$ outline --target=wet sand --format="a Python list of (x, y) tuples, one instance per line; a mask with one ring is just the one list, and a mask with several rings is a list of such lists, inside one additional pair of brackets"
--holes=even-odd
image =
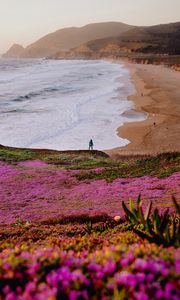
[(113, 157), (117, 157), (120, 155), (153, 155), (164, 152), (180, 151), (180, 72), (171, 69), (163, 66), (136, 64), (123, 62), (130, 71), (136, 90), (136, 94), (129, 97), (129, 99), (135, 102), (135, 111), (146, 113), (147, 117), (145, 121), (129, 123), (126, 123), (121, 127), (117, 129), (118, 134), (120, 137), (128, 139), (131, 143), (126, 146), (106, 151), (106, 153)]

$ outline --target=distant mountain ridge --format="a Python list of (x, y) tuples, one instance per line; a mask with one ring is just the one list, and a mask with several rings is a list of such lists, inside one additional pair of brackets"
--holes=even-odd
[(118, 22), (108, 22), (104, 23), (97, 23), (91, 24), (81, 27), (74, 27), (61, 29), (53, 33), (47, 35), (25, 48), (25, 49), (19, 45), (14, 45), (3, 57), (12, 57), (31, 58), (39, 58), (44, 57), (60, 59), (61, 58), (71, 59), (76, 58), (85, 58), (89, 59), (93, 58), (114, 57), (119, 57), (126, 56), (133, 53), (170, 55), (180, 55), (180, 22), (150, 26), (134, 26)]
[[(19, 55), (19, 57), (30, 58), (39, 58), (44, 57), (55, 54), (59, 51), (65, 51), (78, 46), (87, 42), (91, 40), (99, 39), (114, 36), (118, 36), (127, 31), (135, 27), (134, 26), (125, 24), (120, 22), (106, 22), (104, 23), (97, 23), (91, 24), (81, 27), (77, 27), (65, 28), (58, 30), (43, 37), (34, 43), (26, 47)], [(13, 47), (8, 52), (4, 54), (4, 57), (13, 56)], [(17, 56), (16, 48), (14, 52), (15, 58)]]
[(111, 37), (100, 39), (90, 41), (80, 46), (65, 52), (66, 53), (59, 52), (53, 57), (56, 58), (88, 58), (93, 58), (113, 57), (115, 58), (125, 56), (132, 56), (132, 54), (138, 54), (169, 55), (180, 55), (180, 22), (175, 23), (145, 27), (135, 27), (123, 33), (119, 36), (115, 37)]

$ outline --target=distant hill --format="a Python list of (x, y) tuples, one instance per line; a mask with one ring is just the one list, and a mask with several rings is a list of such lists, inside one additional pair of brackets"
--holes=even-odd
[[(67, 28), (61, 29), (53, 33), (51, 33), (43, 37), (34, 43), (25, 48), (23, 52), (18, 56), (23, 57), (33, 57), (31, 58), (45, 57), (53, 54), (59, 51), (65, 51), (71, 48), (74, 48), (82, 44), (92, 40), (109, 37), (114, 36), (118, 36), (127, 31), (135, 27), (133, 26), (118, 22), (108, 22), (104, 23), (100, 23), (90, 24), (79, 28), (77, 27)], [(3, 56), (8, 57), (14, 54), (16, 55), (16, 49), (13, 54), (12, 48)]]
[(130, 42), (139, 43), (139, 47), (133, 50), (144, 53), (151, 53), (166, 54), (175, 55), (180, 54), (180, 22), (177, 23), (175, 23), (160, 25), (153, 26), (141, 28), (134, 28), (130, 30), (124, 34), (120, 37), (120, 40), (127, 43)]
[[(145, 27), (135, 27), (123, 33), (117, 37), (111, 37), (100, 39), (95, 40), (87, 42), (83, 47), (88, 51), (92, 53), (92, 50), (97, 56), (97, 52), (99, 55), (112, 54), (131, 53), (133, 52), (138, 53), (166, 54), (173, 55), (180, 55), (180, 22), (175, 23)], [(79, 49), (79, 52), (81, 52), (82, 44)], [(74, 49), (77, 54), (78, 48)]]
[(118, 22), (109, 22), (103, 23), (90, 24), (79, 28), (75, 27), (61, 29), (53, 33), (47, 35), (25, 48), (19, 45), (13, 45), (4, 56), (5, 57), (38, 58), (47, 57), (59, 59), (60, 58), (96, 58), (113, 56), (116, 57), (126, 56), (130, 54), (139, 54), (137, 53), (146, 54), (177, 55), (180, 55), (180, 22), (146, 27), (142, 27), (133, 26)]
[[(132, 28), (118, 36), (114, 37), (110, 37), (88, 41), (88, 42), (70, 50), (65, 52), (61, 51), (52, 56), (52, 58), (59, 59), (63, 58), (70, 59), (78, 58), (81, 59), (85, 58), (90, 59), (95, 59), (107, 57), (115, 58), (122, 57), (128, 57), (137, 61), (146, 60), (150, 62), (154, 61), (158, 63), (163, 62), (169, 62), (173, 65), (179, 63), (179, 57), (175, 59), (175, 55), (176, 56), (180, 56), (180, 22), (175, 23), (145, 27), (136, 27)], [(153, 55), (153, 57), (149, 56)]]
[(6, 57), (9, 58), (18, 58), (20, 55), (21, 57), (21, 55), (25, 49), (20, 45), (16, 44), (15, 44), (2, 56), (6, 58)]

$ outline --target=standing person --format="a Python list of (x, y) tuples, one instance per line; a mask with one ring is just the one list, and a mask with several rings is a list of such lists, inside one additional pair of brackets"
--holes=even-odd
[(93, 141), (94, 140), (90, 139), (89, 144), (89, 150), (93, 150)]

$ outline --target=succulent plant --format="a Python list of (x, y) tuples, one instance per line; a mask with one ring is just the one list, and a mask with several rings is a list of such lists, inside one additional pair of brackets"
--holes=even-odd
[(129, 209), (123, 201), (122, 206), (126, 215), (126, 216), (129, 221), (133, 226), (133, 231), (137, 233), (140, 237), (146, 239), (150, 242), (157, 243), (155, 244), (166, 246), (172, 246), (170, 245), (179, 246), (180, 244), (180, 220), (178, 216), (180, 213), (180, 206), (176, 201), (175, 197), (172, 197), (173, 202), (176, 209), (176, 214), (171, 216), (168, 208), (164, 213), (160, 214), (158, 209), (156, 208), (153, 213), (151, 213), (152, 209), (152, 202), (150, 200), (145, 212), (143, 212), (142, 205), (141, 195), (138, 196), (137, 203), (137, 208), (135, 208), (134, 201), (130, 199)]

